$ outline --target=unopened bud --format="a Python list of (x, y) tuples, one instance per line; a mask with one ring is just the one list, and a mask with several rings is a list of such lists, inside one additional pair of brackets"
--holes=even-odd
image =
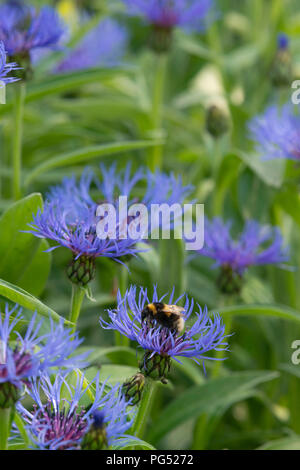
[(217, 138), (228, 132), (230, 128), (230, 118), (227, 112), (220, 107), (215, 105), (212, 105), (207, 109), (206, 114), (206, 128), (209, 133), (215, 138)]
[(241, 290), (243, 283), (243, 279), (241, 275), (232, 269), (232, 267), (228, 265), (223, 265), (221, 268), (221, 272), (217, 280), (217, 284), (219, 288), (222, 293), (230, 295), (235, 294), (239, 294)]
[(10, 408), (14, 407), (17, 401), (19, 400), (20, 396), (20, 391), (16, 386), (9, 382), (3, 382), (5, 383), (0, 383), (0, 409), (3, 409)]
[(67, 269), (67, 274), (71, 282), (82, 287), (86, 287), (93, 278), (94, 278), (96, 269), (95, 264), (95, 260), (93, 257), (81, 256), (77, 260), (74, 256)]
[(276, 87), (282, 87), (289, 86), (292, 81), (293, 76), (292, 63), (292, 59), (289, 48), (289, 40), (287, 36), (281, 33), (278, 37), (278, 47), (271, 69), (271, 78), (272, 84)]
[(108, 446), (106, 429), (106, 425), (104, 421), (104, 414), (99, 410), (92, 414), (93, 422), (89, 430), (83, 438), (80, 446), (82, 450), (105, 450)]
[(151, 378), (154, 380), (158, 380), (165, 384), (167, 383), (167, 378), (170, 371), (171, 363), (171, 356), (162, 356), (156, 353), (149, 351), (145, 353), (143, 358), (139, 364), (140, 371), (146, 376)]
[(154, 25), (151, 32), (150, 39), (150, 47), (155, 53), (160, 54), (167, 53), (170, 49), (172, 44), (173, 34), (173, 29), (169, 27), (166, 27)]
[(130, 406), (133, 406), (139, 403), (144, 388), (145, 382), (145, 376), (141, 373), (137, 373), (126, 382), (123, 384), (122, 388), (122, 392), (125, 397), (126, 401), (130, 402)]

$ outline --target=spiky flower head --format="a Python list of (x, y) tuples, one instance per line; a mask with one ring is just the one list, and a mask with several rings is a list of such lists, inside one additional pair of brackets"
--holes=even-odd
[(130, 15), (136, 15), (144, 17), (148, 23), (162, 28), (171, 29), (178, 26), (188, 30), (197, 31), (203, 30), (205, 26), (205, 21), (208, 13), (212, 7), (212, 0), (123, 0)]
[(4, 43), (6, 49), (10, 57), (12, 57), (28, 71), (30, 68), (30, 56), (31, 52), (37, 49), (43, 49), (48, 48), (52, 49), (57, 47), (65, 31), (65, 27), (56, 10), (49, 6), (45, 6), (39, 9), (27, 4), (22, 0), (9, 0), (0, 6), (0, 38)]
[(7, 62), (7, 55), (4, 44), (1, 40), (0, 43), (0, 88), (5, 84), (14, 82), (18, 80), (18, 78), (11, 76), (8, 75), (13, 71), (19, 70), (19, 69), (18, 65), (14, 62)]
[(279, 264), (280, 265), (289, 260), (288, 248), (284, 246), (280, 228), (262, 225), (257, 222), (252, 220), (247, 221), (243, 230), (239, 237), (235, 239), (231, 234), (231, 222), (224, 222), (219, 218), (215, 218), (211, 220), (205, 219), (205, 241), (204, 248), (198, 252), (201, 255), (213, 259), (215, 262), (214, 267), (221, 267), (221, 273), (219, 279), (219, 285), (222, 291), (228, 293), (235, 293), (239, 292), (242, 282), (242, 277), (247, 268), (257, 265)]
[(79, 367), (85, 365), (86, 354), (78, 356), (69, 357), (82, 342), (77, 335), (64, 327), (62, 322), (56, 324), (50, 318), (50, 329), (49, 333), (43, 334), (40, 332), (43, 321), (36, 322), (36, 314), (34, 314), (28, 325), (26, 333), (22, 336), (19, 332), (17, 327), (23, 319), (21, 312), (17, 305), (10, 309), (7, 304), (5, 307), (4, 318), (0, 313), (0, 407), (6, 408), (14, 405), (23, 389), (24, 385), (28, 385), (30, 379), (38, 376), (46, 372), (53, 367), (64, 367), (68, 368)]
[[(178, 362), (180, 357), (187, 357), (192, 359), (197, 363), (209, 359), (217, 360), (208, 356), (208, 352), (226, 350), (228, 345), (225, 341), (225, 327), (220, 316), (216, 314), (210, 318), (206, 307), (202, 310), (199, 304), (195, 310), (193, 299), (189, 300), (185, 294), (174, 300), (174, 291), (159, 298), (156, 285), (154, 286), (152, 296), (148, 295), (147, 289), (131, 286), (122, 297), (119, 291), (117, 298), (117, 308), (107, 310), (111, 322), (107, 322), (100, 317), (100, 324), (105, 329), (110, 329), (118, 331), (123, 335), (136, 342), (146, 352), (140, 364), (140, 369), (142, 373), (156, 380), (161, 380), (165, 382), (169, 371), (172, 358)], [(164, 326), (154, 321), (150, 323), (142, 320), (142, 312), (146, 305), (159, 302), (176, 305), (184, 298), (184, 320), (189, 322), (183, 334), (179, 333)], [(192, 325), (192, 318), (195, 319)]]
[[(18, 410), (27, 422), (26, 427), (30, 437), (35, 446), (42, 450), (99, 450), (104, 449), (119, 442), (126, 442), (130, 437), (124, 435), (133, 423), (126, 409), (127, 405), (117, 386), (113, 387), (106, 394), (107, 380), (100, 385), (99, 380), (99, 374), (87, 385), (83, 375), (75, 374), (63, 375), (58, 373), (52, 381), (49, 376), (45, 375), (39, 380), (34, 380), (28, 392), (34, 402), (33, 411), (28, 411), (22, 404), (18, 404)], [(90, 400), (92, 394), (94, 398), (90, 405), (86, 405)]]
[(294, 113), (295, 109), (291, 104), (287, 104), (280, 108), (275, 105), (269, 107), (260, 115), (252, 119), (249, 124), (250, 135), (252, 140), (256, 142), (256, 149), (263, 159), (286, 158), (284, 159), (300, 160), (300, 117), (299, 112), (300, 108), (298, 106), (298, 113)]
[[(132, 177), (129, 165), (124, 172), (117, 172), (114, 165), (107, 169), (102, 166), (102, 181), (98, 180), (92, 171), (88, 169), (84, 172), (78, 183), (75, 177), (65, 178), (62, 184), (51, 189), (47, 197), (43, 211), (39, 210), (34, 217), (30, 232), (41, 238), (48, 238), (57, 243), (51, 250), (61, 246), (67, 247), (72, 251), (74, 259), (68, 270), (68, 275), (73, 282), (77, 282), (84, 286), (92, 279), (95, 271), (94, 266), (94, 260), (98, 257), (106, 257), (121, 262), (124, 257), (133, 256), (141, 250), (136, 245), (138, 241), (142, 241), (145, 233), (138, 234), (134, 239), (130, 237), (130, 233), (122, 234), (124, 224), (130, 221), (126, 215), (121, 214), (118, 195), (127, 197), (128, 205), (135, 201), (132, 193), (138, 182), (146, 183), (147, 187), (143, 196), (140, 201), (148, 207), (153, 203), (167, 202), (165, 203), (181, 202), (189, 191), (189, 187), (185, 187), (173, 175), (168, 176), (161, 173), (151, 174), (139, 169)], [(96, 215), (98, 206), (101, 202), (110, 203), (116, 211), (115, 236), (99, 237), (97, 231), (97, 225), (101, 218)], [(91, 187), (93, 181), (99, 193), (98, 204), (91, 196)]]
[(172, 32), (175, 27), (178, 27), (188, 31), (202, 31), (206, 27), (208, 14), (212, 8), (213, 0), (122, 0), (127, 7), (128, 14), (134, 16), (142, 16), (152, 27), (153, 32), (150, 40), (150, 44), (154, 51), (159, 53), (163, 53), (168, 51), (171, 45), (172, 39)]
[(70, 51), (67, 55), (58, 65), (54, 71), (58, 73), (94, 67), (100, 66), (103, 67), (108, 67), (118, 64), (124, 54), (128, 37), (126, 29), (115, 21), (107, 17), (105, 20), (100, 21), (98, 25), (88, 33), (74, 49)]

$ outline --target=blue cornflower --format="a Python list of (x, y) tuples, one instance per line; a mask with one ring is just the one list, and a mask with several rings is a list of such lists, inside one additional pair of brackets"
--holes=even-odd
[(53, 48), (57, 47), (60, 40), (65, 32), (65, 28), (62, 21), (57, 13), (55, 9), (47, 6), (37, 9), (35, 7), (28, 5), (22, 0), (10, 0), (0, 6), (0, 40), (2, 40), (9, 55), (14, 57), (18, 56), (23, 58), (28, 56), (32, 50), (39, 48)]
[[(2, 41), (0, 41), (0, 82), (5, 83), (10, 83), (14, 82), (18, 80), (19, 79), (11, 76), (8, 76), (12, 71), (19, 70), (19, 68), (16, 63), (13, 62), (9, 63), (7, 61), (7, 57), (4, 45)], [(0, 87), (1, 89), (1, 85), (0, 83)]]
[(0, 407), (7, 407), (12, 406), (18, 400), (19, 394), (24, 385), (28, 384), (29, 380), (46, 372), (53, 367), (64, 367), (71, 368), (85, 365), (86, 354), (70, 358), (70, 356), (83, 341), (79, 339), (77, 334), (72, 334), (70, 330), (64, 328), (62, 322), (55, 324), (50, 318), (50, 332), (46, 334), (41, 334), (40, 331), (42, 324), (42, 320), (36, 324), (36, 313), (32, 318), (27, 328), (26, 333), (22, 337), (18, 330), (17, 326), (22, 319), (21, 311), (17, 305), (11, 309), (6, 304), (5, 309), (4, 319), (0, 314)]
[(184, 322), (192, 320), (192, 314), (195, 319), (193, 324), (185, 329), (184, 334), (179, 333), (155, 322), (143, 321), (141, 314), (146, 305), (155, 303), (178, 304), (184, 295), (174, 301), (174, 290), (170, 295), (166, 294), (160, 298), (154, 285), (153, 296), (148, 295), (147, 289), (131, 286), (122, 297), (119, 291), (117, 298), (117, 308), (108, 311), (111, 322), (107, 322), (100, 317), (100, 324), (105, 329), (117, 330), (123, 335), (136, 342), (145, 350), (145, 356), (139, 367), (144, 374), (156, 379), (165, 379), (170, 367), (171, 358), (179, 362), (179, 357), (187, 357), (192, 359), (197, 363), (206, 359), (218, 360), (207, 355), (212, 351), (227, 351), (228, 349), (225, 339), (225, 327), (220, 316), (216, 314), (212, 317), (208, 316), (207, 306), (203, 310), (197, 303), (198, 309), (194, 310), (194, 301), (185, 296), (183, 315)]
[(100, 21), (98, 25), (87, 34), (82, 40), (58, 65), (55, 69), (55, 72), (59, 73), (99, 66), (106, 67), (116, 65), (122, 57), (125, 51), (128, 37), (126, 29), (115, 21), (109, 18)]
[[(177, 203), (181, 204), (193, 188), (191, 185), (184, 186), (181, 177), (176, 178), (174, 174), (168, 175), (157, 170), (154, 174), (149, 170), (141, 168), (132, 175), (131, 166), (129, 163), (124, 171), (118, 172), (115, 163), (107, 168), (101, 164), (101, 172), (103, 176), (102, 181), (96, 183), (103, 196), (105, 201), (113, 203), (119, 195), (126, 196), (130, 205), (136, 202), (141, 203), (150, 208), (152, 204), (160, 204), (165, 203), (169, 205)], [(139, 182), (146, 183), (146, 189), (142, 196), (137, 199), (133, 194), (135, 188)]]
[[(99, 375), (86, 386), (83, 374), (77, 376), (75, 385), (68, 384), (68, 376), (58, 373), (53, 382), (48, 375), (44, 375), (41, 379), (32, 381), (28, 393), (34, 401), (33, 411), (28, 411), (22, 404), (18, 404), (18, 410), (26, 420), (26, 428), (34, 445), (42, 450), (80, 450), (99, 450), (118, 443), (127, 441), (131, 438), (125, 434), (132, 424), (132, 419), (129, 419), (129, 413), (126, 409), (127, 405), (117, 385), (109, 390), (105, 395), (106, 382), (99, 386)], [(94, 399), (90, 406), (86, 406), (81, 402), (87, 403), (88, 395), (94, 394)]]
[(205, 223), (205, 241), (204, 248), (197, 252), (201, 255), (215, 260), (214, 267), (221, 267), (221, 274), (219, 280), (221, 290), (227, 293), (238, 293), (241, 287), (242, 276), (249, 267), (256, 265), (281, 264), (289, 260), (288, 248), (283, 246), (283, 239), (278, 227), (273, 227), (262, 225), (253, 220), (247, 221), (243, 230), (238, 239), (233, 239), (231, 235), (231, 222), (224, 223), (220, 218), (215, 218), (210, 221), (206, 218)]
[[(33, 220), (30, 232), (40, 238), (49, 238), (57, 243), (51, 250), (61, 246), (69, 248), (73, 253), (75, 261), (82, 257), (86, 258), (83, 263), (79, 260), (81, 271), (79, 282), (83, 285), (88, 283), (94, 275), (94, 260), (98, 257), (106, 257), (122, 262), (123, 257), (135, 255), (141, 250), (136, 245), (138, 241), (142, 241), (146, 233), (142, 232), (132, 239), (129, 233), (121, 236), (124, 224), (132, 221), (124, 214), (125, 220), (118, 218), (116, 222), (116, 237), (106, 236), (100, 239), (97, 233), (97, 224), (101, 217), (96, 215), (98, 205), (103, 202), (112, 204), (119, 215), (119, 202), (118, 195), (128, 197), (128, 205), (134, 202), (143, 202), (148, 208), (153, 203), (165, 202), (171, 204), (182, 201), (191, 188), (182, 186), (181, 179), (177, 180), (173, 175), (169, 176), (160, 173), (152, 174), (139, 169), (132, 177), (129, 165), (124, 172), (117, 173), (114, 165), (108, 169), (102, 168), (103, 177), (101, 183), (90, 169), (86, 169), (78, 183), (74, 177), (64, 179), (62, 185), (54, 187), (48, 195), (43, 211), (39, 209)], [(147, 181), (147, 188), (143, 197), (139, 200), (134, 199), (132, 192), (136, 184)], [(90, 194), (92, 181), (95, 183), (100, 193), (98, 203), (93, 200)], [(78, 281), (77, 270), (73, 272), (74, 262), (68, 274), (71, 280)], [(86, 262), (89, 266), (83, 266)]]
[(177, 26), (190, 31), (200, 31), (204, 29), (208, 13), (211, 9), (213, 4), (213, 0), (123, 0), (128, 9), (128, 14), (135, 16), (141, 16), (145, 18), (147, 22), (156, 27), (170, 30)]
[(286, 104), (280, 109), (274, 105), (267, 108), (263, 114), (256, 117), (249, 122), (249, 129), (251, 133), (251, 139), (257, 142), (256, 148), (263, 159), (284, 158), (294, 160), (300, 160), (300, 116), (295, 114), (292, 104)]
[(31, 233), (40, 238), (48, 238), (58, 243), (49, 250), (55, 250), (58, 246), (69, 248), (72, 252), (76, 260), (81, 257), (85, 257), (92, 260), (98, 257), (107, 257), (119, 261), (122, 257), (130, 255), (135, 255), (139, 250), (135, 247), (136, 241), (129, 239), (100, 239), (97, 235), (96, 226), (99, 218), (96, 215), (98, 204), (94, 201), (90, 195), (90, 189), (92, 182), (95, 177), (91, 171), (87, 170), (83, 174), (79, 182), (77, 182), (75, 177), (65, 178), (62, 184), (53, 188), (48, 195), (45, 204), (43, 211), (39, 210), (33, 218), (33, 223), (29, 225), (32, 228)]

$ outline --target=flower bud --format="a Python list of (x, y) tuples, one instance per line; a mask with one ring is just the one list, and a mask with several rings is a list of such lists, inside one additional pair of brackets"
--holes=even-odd
[(228, 294), (230, 295), (235, 294), (239, 294), (241, 290), (243, 283), (243, 279), (241, 275), (233, 270), (230, 265), (223, 265), (221, 268), (221, 272), (217, 280), (217, 284), (219, 288), (224, 294)]
[(230, 128), (230, 118), (227, 112), (218, 106), (212, 105), (207, 109), (206, 114), (206, 128), (209, 133), (215, 138), (217, 138), (228, 132)]
[(98, 410), (92, 414), (93, 421), (89, 430), (85, 435), (82, 440), (81, 445), (81, 450), (105, 450), (108, 446), (106, 429), (106, 425), (104, 419), (104, 413)]
[(170, 50), (172, 42), (173, 34), (173, 32), (172, 28), (159, 26), (157, 25), (153, 25), (150, 37), (150, 47), (155, 53), (160, 54), (166, 53)]
[(292, 64), (292, 60), (289, 48), (289, 41), (287, 36), (282, 34), (278, 36), (278, 47), (271, 69), (271, 78), (272, 84), (276, 87), (282, 87), (289, 86), (291, 82), (293, 77)]
[(141, 373), (137, 373), (126, 382), (123, 384), (122, 389), (122, 393), (125, 397), (126, 401), (130, 402), (130, 406), (133, 406), (139, 403), (144, 388), (145, 382), (145, 376)]
[(82, 287), (86, 287), (93, 278), (94, 278), (96, 269), (95, 264), (95, 258), (82, 255), (77, 260), (74, 256), (67, 269), (67, 274), (71, 282)]
[(17, 54), (10, 57), (10, 61), (15, 62), (19, 65), (20, 69), (15, 72), (15, 76), (21, 80), (26, 81), (31, 80), (33, 77), (33, 70), (31, 62), (30, 53), (26, 52), (22, 54)]
[(142, 360), (139, 364), (140, 371), (146, 376), (151, 378), (154, 380), (160, 380), (163, 384), (167, 383), (167, 377), (170, 371), (171, 363), (171, 356), (162, 356), (156, 353), (154, 355), (151, 351), (147, 351)]
[(3, 382), (5, 383), (0, 383), (0, 409), (3, 409), (10, 408), (14, 407), (17, 401), (19, 400), (20, 396), (20, 391), (16, 386), (9, 382)]

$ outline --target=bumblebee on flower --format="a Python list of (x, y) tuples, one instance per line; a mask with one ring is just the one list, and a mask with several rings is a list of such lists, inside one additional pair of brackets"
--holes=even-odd
[[(117, 301), (117, 308), (109, 311), (110, 323), (100, 318), (100, 325), (106, 329), (116, 330), (136, 342), (144, 351), (144, 355), (139, 365), (142, 374), (155, 380), (159, 380), (165, 383), (171, 366), (172, 359), (180, 363), (180, 357), (189, 357), (198, 364), (207, 360), (218, 360), (217, 358), (208, 356), (211, 351), (228, 351), (228, 345), (225, 339), (225, 327), (219, 315), (209, 316), (206, 306), (203, 310), (198, 304), (195, 310), (193, 299), (189, 300), (185, 294), (174, 300), (174, 291), (161, 297), (158, 295), (157, 286), (154, 286), (152, 296), (148, 295), (147, 289), (131, 286), (123, 297), (118, 292)], [(184, 319), (191, 324), (182, 331), (157, 321), (154, 316), (150, 322), (143, 319), (146, 306), (164, 303), (165, 308), (172, 307), (173, 311), (180, 312)], [(182, 308), (176, 305), (184, 298), (184, 304)], [(192, 315), (195, 319), (191, 325)], [(136, 386), (136, 379), (132, 385)]]

